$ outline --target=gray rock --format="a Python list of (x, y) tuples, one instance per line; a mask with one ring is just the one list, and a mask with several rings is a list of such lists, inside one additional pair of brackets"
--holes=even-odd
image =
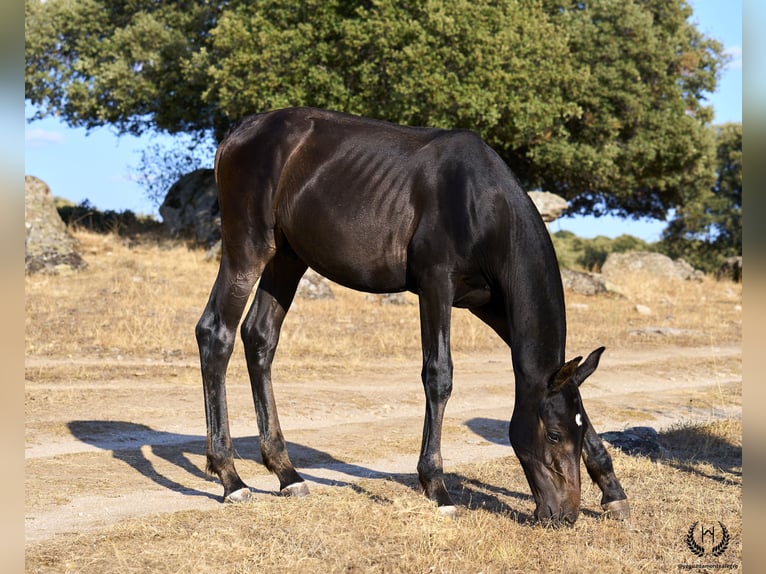
[(29, 274), (37, 273), (60, 274), (84, 268), (88, 266), (77, 250), (77, 241), (72, 237), (58, 213), (48, 185), (37, 177), (25, 175), (25, 271)]
[(633, 427), (620, 431), (606, 432), (599, 435), (603, 440), (625, 452), (632, 455), (640, 455), (652, 457), (659, 457), (667, 455), (667, 450), (661, 443), (659, 435), (656, 430), (650, 427), (641, 426), (639, 427)]
[(540, 191), (532, 191), (527, 193), (532, 200), (546, 223), (553, 221), (559, 217), (569, 206), (568, 202), (563, 198), (550, 192)]
[(635, 307), (636, 312), (637, 312), (642, 315), (650, 315), (653, 313), (651, 308), (645, 305), (640, 304), (636, 304)]
[(300, 281), (296, 294), (297, 297), (308, 299), (334, 299), (334, 294), (331, 288), (329, 281), (312, 269), (308, 269)]
[(627, 273), (640, 272), (645, 272), (655, 276), (671, 279), (691, 280), (700, 281), (705, 276), (702, 272), (695, 269), (682, 259), (674, 260), (660, 253), (640, 251), (633, 251), (622, 253), (609, 253), (602, 267), (602, 274), (609, 280), (616, 280)]
[(211, 246), (221, 238), (221, 228), (217, 187), (215, 183), (214, 170), (210, 169), (199, 169), (181, 177), (169, 190), (159, 210), (164, 224), (173, 237), (193, 237), (200, 245)]
[(560, 269), (564, 289), (586, 295), (594, 295), (607, 292), (609, 289), (606, 281), (600, 274), (583, 272), (566, 269)]

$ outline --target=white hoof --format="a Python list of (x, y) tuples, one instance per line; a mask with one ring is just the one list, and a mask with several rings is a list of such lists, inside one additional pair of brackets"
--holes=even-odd
[(444, 506), (439, 506), (438, 511), (440, 515), (451, 518), (456, 518), (458, 514), (458, 507), (454, 505), (446, 505)]
[(251, 494), (250, 489), (246, 487), (235, 491), (231, 493), (225, 497), (224, 502), (231, 503), (238, 503), (247, 502), (251, 498)]
[(602, 505), (602, 508), (605, 512), (606, 517), (620, 521), (628, 520), (630, 517), (630, 506), (627, 499), (622, 499), (607, 503)]
[(309, 490), (308, 485), (304, 482), (299, 482), (288, 485), (280, 491), (281, 496), (299, 497), (303, 497), (309, 495)]

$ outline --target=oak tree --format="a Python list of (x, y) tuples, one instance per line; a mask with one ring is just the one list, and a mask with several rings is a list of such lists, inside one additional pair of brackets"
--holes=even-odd
[(337, 109), (406, 124), (475, 129), (509, 164), (526, 187), (550, 190), (569, 199), (575, 212), (664, 218), (667, 211), (702, 196), (714, 182), (714, 145), (709, 126), (713, 114), (703, 98), (714, 89), (724, 62), (721, 44), (703, 35), (694, 24), (692, 10), (684, 0), (469, 0), (272, 0), (212, 2), (133, 0), (28, 0), (26, 7), (26, 99), (36, 107), (38, 117), (56, 113), (72, 126), (111, 126), (120, 133), (140, 134), (152, 130), (219, 141), (234, 122), (246, 115), (286, 106), (305, 105)]

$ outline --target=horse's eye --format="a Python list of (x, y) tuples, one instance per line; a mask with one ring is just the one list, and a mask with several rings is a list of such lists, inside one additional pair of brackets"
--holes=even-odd
[(560, 438), (560, 434), (558, 432), (552, 431), (548, 431), (546, 434), (546, 438), (547, 438), (549, 442), (554, 443), (554, 444), (559, 442)]

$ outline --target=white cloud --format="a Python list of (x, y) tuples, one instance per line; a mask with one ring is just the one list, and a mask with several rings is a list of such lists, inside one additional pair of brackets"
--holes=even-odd
[(729, 62), (726, 67), (726, 69), (742, 69), (742, 46), (730, 46), (725, 49), (724, 52), (727, 56), (731, 58)]
[(25, 144), (34, 147), (42, 147), (51, 144), (59, 144), (64, 142), (65, 138), (63, 133), (39, 129), (25, 130)]

